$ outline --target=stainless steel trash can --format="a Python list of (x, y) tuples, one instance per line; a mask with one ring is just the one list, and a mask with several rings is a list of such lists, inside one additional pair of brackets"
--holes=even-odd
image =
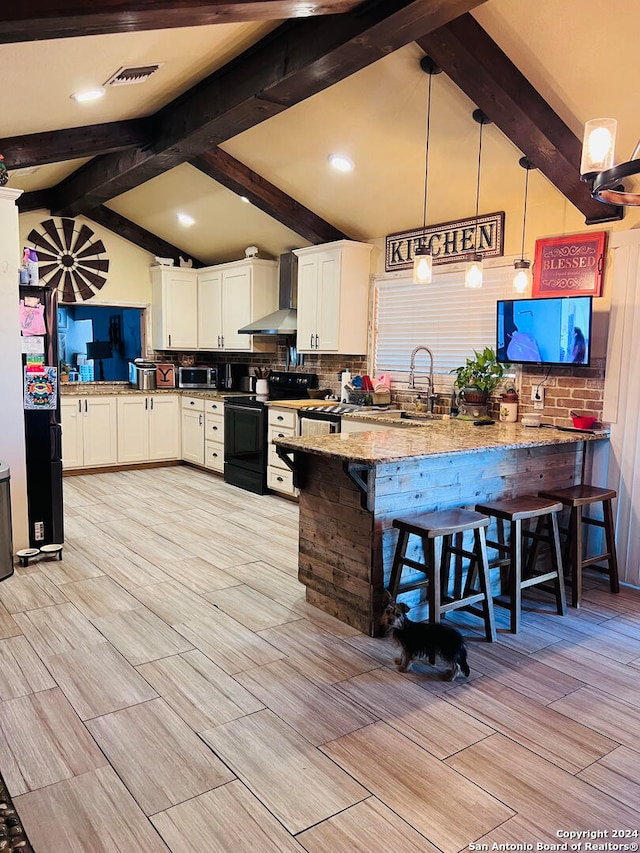
[(12, 574), (13, 572), (13, 550), (11, 516), (10, 487), (10, 469), (8, 465), (0, 460), (0, 580)]

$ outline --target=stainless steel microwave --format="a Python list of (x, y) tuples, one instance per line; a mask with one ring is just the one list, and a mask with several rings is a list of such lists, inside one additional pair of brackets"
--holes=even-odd
[(205, 389), (216, 389), (218, 386), (218, 371), (216, 367), (198, 366), (190, 367), (178, 367), (178, 388)]

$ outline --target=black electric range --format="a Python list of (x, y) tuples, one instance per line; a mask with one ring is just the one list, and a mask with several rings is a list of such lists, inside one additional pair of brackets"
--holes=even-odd
[(318, 378), (316, 373), (274, 372), (268, 377), (269, 395), (258, 395), (231, 396), (225, 398), (224, 413), (225, 456), (224, 471), (224, 481), (258, 494), (267, 494), (267, 401), (303, 399), (308, 397), (307, 390), (318, 387)]

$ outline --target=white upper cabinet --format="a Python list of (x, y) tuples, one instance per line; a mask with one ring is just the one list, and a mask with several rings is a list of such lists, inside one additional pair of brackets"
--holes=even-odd
[(299, 352), (327, 352), (351, 354), (363, 354), (367, 352), (370, 260), (372, 245), (347, 241), (339, 241), (332, 243), (295, 250), (298, 260), (298, 316), (297, 347)]
[(154, 349), (163, 350), (174, 349), (198, 349), (198, 270), (159, 266), (151, 269), (152, 295), (152, 344)]
[(262, 352), (275, 350), (275, 339), (238, 334), (238, 329), (263, 316), (276, 310), (278, 306), (277, 262), (258, 259), (246, 259), (197, 270), (156, 267), (151, 269), (153, 302), (153, 349), (196, 349), (210, 351)]

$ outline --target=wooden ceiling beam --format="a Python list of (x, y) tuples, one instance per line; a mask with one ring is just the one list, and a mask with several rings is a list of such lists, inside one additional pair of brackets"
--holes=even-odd
[(111, 154), (95, 159), (55, 188), (54, 203), (56, 213), (72, 217), (92, 209), (213, 147), (345, 78), (415, 39), (415, 33), (427, 33), (480, 4), (485, 0), (383, 0), (368, 4), (351, 13), (308, 20), (288, 21), (250, 49), (204, 80), (155, 115), (160, 130), (158, 137), (150, 147), (137, 147), (122, 154)]
[(21, 0), (21, 3), (4, 3), (0, 13), (0, 43), (25, 42), (39, 40), (88, 36), (109, 33), (119, 33), (226, 23), (265, 21), (343, 13), (355, 7), (362, 0), (245, 0), (139, 0), (135, 3), (124, 0), (102, 0), (96, 3), (89, 3), (85, 0), (65, 0), (60, 4), (54, 4), (47, 0)]
[(313, 244), (325, 243), (349, 238), (348, 236), (285, 193), (245, 165), (220, 148), (214, 148), (190, 160), (191, 164), (227, 188), (241, 196), (245, 196), (256, 207)]
[(60, 130), (43, 132), (0, 139), (0, 152), (3, 153), (8, 170), (56, 163), (79, 158), (98, 156), (149, 144), (153, 134), (153, 122), (149, 119), (134, 119)]
[(585, 217), (587, 224), (602, 223), (622, 219), (623, 208), (598, 202), (591, 197), (587, 185), (580, 180), (581, 142), (486, 32), (469, 13), (416, 40), (418, 44), (442, 69), (448, 76)]

